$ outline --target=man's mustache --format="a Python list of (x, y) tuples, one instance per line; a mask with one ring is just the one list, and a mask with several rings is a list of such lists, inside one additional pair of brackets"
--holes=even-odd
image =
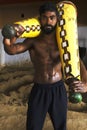
[(54, 26), (46, 24), (44, 27), (52, 28)]

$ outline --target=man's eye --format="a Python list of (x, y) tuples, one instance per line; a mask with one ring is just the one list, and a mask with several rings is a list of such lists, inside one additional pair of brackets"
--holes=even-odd
[(55, 16), (53, 16), (49, 18), (52, 20), (55, 19)]

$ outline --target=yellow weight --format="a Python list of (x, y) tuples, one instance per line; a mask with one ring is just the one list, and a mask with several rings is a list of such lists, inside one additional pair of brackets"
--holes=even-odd
[(21, 21), (15, 22), (14, 24), (20, 25), (25, 29), (24, 33), (19, 37), (24, 38), (31, 37), (29, 38), (36, 37), (40, 34), (41, 29), (40, 28), (40, 24), (38, 19), (36, 18), (31, 18)]
[(62, 66), (63, 69), (64, 79), (67, 79), (73, 77), (77, 77), (75, 78), (80, 79), (80, 67), (79, 52), (78, 39), (77, 22), (77, 11), (76, 7), (72, 2), (68, 1), (62, 1), (57, 4), (57, 7), (59, 12), (60, 20), (59, 20), (56, 32), (57, 41), (60, 54)]

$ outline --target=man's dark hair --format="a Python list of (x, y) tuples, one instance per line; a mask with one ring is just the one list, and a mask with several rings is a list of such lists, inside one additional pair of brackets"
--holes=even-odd
[(54, 11), (55, 12), (57, 16), (59, 16), (58, 13), (57, 7), (56, 4), (55, 4), (51, 2), (48, 2), (44, 3), (44, 4), (40, 6), (39, 11), (40, 16), (47, 11)]

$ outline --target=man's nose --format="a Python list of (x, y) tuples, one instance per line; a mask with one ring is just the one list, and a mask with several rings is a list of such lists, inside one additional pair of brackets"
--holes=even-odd
[(50, 24), (52, 21), (50, 18), (47, 18), (47, 24)]

